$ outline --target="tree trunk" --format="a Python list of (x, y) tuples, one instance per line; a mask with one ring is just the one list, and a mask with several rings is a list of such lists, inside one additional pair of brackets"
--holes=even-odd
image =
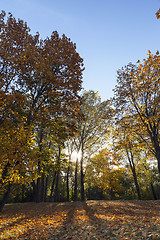
[(156, 149), (156, 156), (158, 164), (158, 165), (159, 175), (160, 173), (160, 147), (159, 145)]
[(148, 133), (149, 133), (152, 144), (155, 151), (155, 154), (154, 154), (157, 160), (159, 173), (160, 175), (160, 149), (159, 134), (159, 125), (156, 126), (155, 122), (152, 126), (152, 124), (150, 121), (149, 124), (146, 125)]
[(3, 184), (3, 181), (6, 177), (9, 169), (11, 165), (9, 161), (8, 161), (4, 168), (2, 172), (2, 176), (0, 180), (0, 185)]
[(52, 184), (51, 190), (50, 197), (49, 201), (52, 202), (53, 193), (55, 184), (56, 176), (57, 172), (55, 170)]
[(22, 184), (22, 202), (24, 202), (24, 198), (25, 188), (24, 184)]
[(32, 197), (31, 201), (36, 202), (36, 184), (34, 180), (33, 181), (31, 184), (33, 188)]
[[(38, 204), (41, 200), (41, 177), (39, 176), (37, 179), (36, 195), (36, 201)], [(40, 154), (42, 151), (42, 147), (43, 133), (43, 128), (41, 128), (40, 131), (39, 147)], [(39, 175), (41, 175), (40, 172), (41, 174), (41, 159), (39, 159), (38, 163), (38, 167)]]
[(45, 175), (46, 174), (42, 173), (41, 182), (41, 194), (40, 201), (43, 202), (44, 202), (44, 196), (45, 192), (44, 194), (45, 189), (45, 185), (44, 187), (45, 181)]
[(56, 176), (56, 182), (55, 189), (54, 198), (54, 202), (57, 202), (59, 199), (59, 191), (58, 187), (59, 181), (59, 172), (60, 172), (58, 169)]
[(84, 178), (83, 167), (84, 153), (83, 145), (82, 143), (82, 148), (81, 163), (81, 201), (85, 201), (84, 188)]
[(69, 203), (69, 175), (70, 167), (68, 165), (67, 174), (67, 183), (66, 181), (67, 187), (67, 200)]
[(84, 177), (83, 168), (83, 164), (81, 161), (81, 201), (85, 201), (84, 190)]
[(77, 178), (78, 164), (78, 157), (76, 161), (75, 172), (75, 179), (74, 192), (74, 201), (77, 201)]
[(47, 175), (46, 179), (44, 193), (44, 202), (48, 201), (47, 200), (47, 193), (48, 185), (48, 181), (49, 177)]
[(151, 184), (151, 188), (154, 199), (155, 200), (159, 199), (157, 198), (157, 194), (156, 193), (152, 182), (149, 184)]
[[(128, 159), (130, 166), (133, 176), (136, 189), (139, 201), (140, 200), (142, 199), (141, 196), (139, 185), (138, 183), (136, 171), (134, 162), (132, 150), (131, 152), (131, 149), (129, 153), (127, 149), (126, 150), (126, 151)], [(129, 154), (130, 152), (130, 156)]]
[(39, 178), (41, 177), (37, 178), (36, 191), (36, 196), (35, 197), (37, 198), (35, 199), (38, 204), (40, 201), (41, 185), (41, 178)]
[(137, 194), (140, 201), (142, 199), (141, 196), (140, 190), (138, 182), (136, 173), (135, 168), (134, 166), (132, 169), (132, 171), (133, 175), (136, 188)]
[(12, 184), (11, 186), (10, 182), (7, 187), (7, 189), (0, 203), (0, 212), (3, 210), (4, 206), (6, 203), (8, 199), (11, 189)]

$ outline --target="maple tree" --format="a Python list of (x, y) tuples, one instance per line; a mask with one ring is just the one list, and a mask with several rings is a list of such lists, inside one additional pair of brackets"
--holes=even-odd
[(120, 122), (126, 115), (129, 120), (128, 128), (130, 129), (130, 133), (137, 136), (143, 144), (145, 148), (149, 150), (157, 160), (159, 172), (160, 172), (160, 137), (159, 133), (160, 123), (160, 87), (159, 70), (159, 66), (160, 56), (158, 51), (154, 56), (149, 50), (147, 59), (144, 59), (142, 63), (138, 60), (138, 65), (129, 64), (120, 70), (118, 71), (117, 84), (114, 90), (115, 94), (114, 99), (114, 104), (116, 108), (118, 119)]
[[(1, 87), (0, 94), (0, 125), (2, 133), (4, 134), (4, 125), (7, 120), (9, 123), (9, 130), (13, 127), (20, 133), (19, 128), (19, 124), (24, 131), (19, 139), (14, 138), (12, 143), (17, 145), (23, 135), (25, 133), (24, 142), (20, 147), (24, 154), (26, 151), (24, 150), (27, 141), (32, 137), (33, 130), (42, 120), (44, 125), (49, 125), (54, 119), (56, 124), (56, 117), (61, 118), (67, 115), (68, 117), (73, 118), (78, 112), (78, 107), (80, 103), (80, 98), (78, 94), (81, 89), (83, 66), (83, 60), (76, 51), (76, 45), (68, 38), (64, 34), (61, 38), (58, 33), (54, 32), (44, 40), (41, 40), (39, 33), (33, 36), (31, 35), (30, 30), (26, 23), (19, 19), (17, 21), (10, 13), (6, 18), (6, 14), (3, 10), (0, 15), (0, 59), (1, 63), (0, 68), (0, 83)], [(1, 177), (4, 182), (6, 177), (9, 173), (9, 169), (14, 161), (15, 167), (19, 166), (19, 160), (15, 160), (14, 154), (16, 154), (13, 150), (13, 155), (5, 160), (1, 158)], [(37, 158), (32, 158), (33, 164), (37, 165)]]

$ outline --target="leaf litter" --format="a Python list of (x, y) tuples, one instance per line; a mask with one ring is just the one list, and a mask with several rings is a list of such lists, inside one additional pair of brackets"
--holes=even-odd
[(10, 204), (6, 205), (0, 217), (0, 239), (20, 239), (18, 240), (47, 239), (60, 240), (69, 239), (78, 240), (111, 239), (115, 240), (124, 239), (160, 239), (160, 201), (154, 201), (150, 200), (144, 201), (105, 201), (101, 200), (99, 201), (73, 202), (67, 203), (28, 203)]

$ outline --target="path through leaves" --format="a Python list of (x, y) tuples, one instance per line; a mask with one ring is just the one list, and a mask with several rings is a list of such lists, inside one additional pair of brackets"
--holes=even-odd
[(26, 239), (49, 239), (58, 240), (71, 239), (76, 240), (81, 239), (85, 240), (104, 239), (117, 239), (115, 240), (124, 239), (160, 239), (160, 201), (88, 201), (86, 202), (62, 203), (40, 203), (38, 204), (34, 203), (12, 204), (6, 205), (3, 212), (0, 217), (0, 239)]

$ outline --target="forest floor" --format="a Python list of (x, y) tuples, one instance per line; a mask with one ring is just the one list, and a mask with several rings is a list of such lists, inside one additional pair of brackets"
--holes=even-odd
[(7, 204), (0, 216), (0, 239), (16, 239), (21, 240), (34, 239), (47, 239), (60, 240), (71, 239), (75, 240), (82, 239), (84, 240), (105, 239), (117, 240), (122, 239), (160, 239), (160, 201), (128, 201), (92, 201), (82, 202), (60, 203), (31, 203)]

